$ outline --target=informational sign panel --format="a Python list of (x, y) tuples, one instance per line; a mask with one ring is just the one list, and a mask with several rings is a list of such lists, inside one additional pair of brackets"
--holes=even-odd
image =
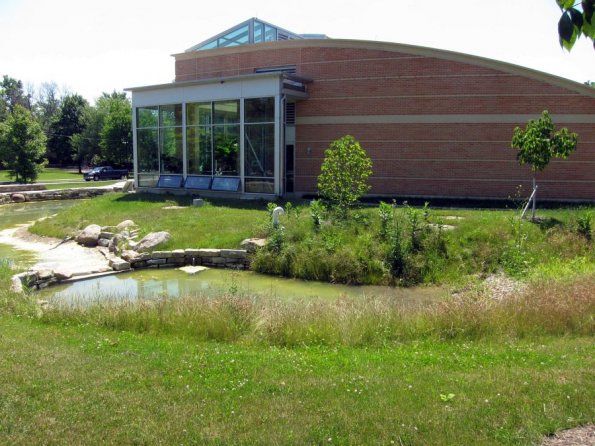
[(161, 175), (157, 184), (157, 187), (166, 188), (182, 188), (183, 178), (181, 175)]
[(214, 177), (212, 183), (211, 190), (237, 192), (240, 187), (240, 178), (224, 177)]
[(211, 177), (197, 176), (188, 176), (184, 185), (185, 189), (191, 189), (206, 190), (210, 189), (211, 183)]

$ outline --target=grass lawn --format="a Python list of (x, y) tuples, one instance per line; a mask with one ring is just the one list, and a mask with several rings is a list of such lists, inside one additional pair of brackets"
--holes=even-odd
[(592, 337), (543, 337), (504, 341), (426, 341), (362, 348), (313, 346), (297, 348), (190, 341), (182, 338), (106, 330), (84, 324), (49, 325), (10, 316), (0, 316), (0, 444), (291, 444), (504, 445), (535, 444), (543, 434), (594, 421), (593, 357), (595, 350)]
[[(166, 230), (172, 234), (172, 240), (166, 244), (160, 245), (160, 249), (185, 248), (195, 247), (200, 248), (238, 248), (242, 240), (263, 232), (263, 228), (267, 220), (266, 205), (262, 202), (254, 202), (243, 200), (226, 201), (225, 204), (208, 204), (203, 207), (192, 207), (192, 197), (168, 197), (160, 195), (138, 194), (108, 194), (91, 200), (86, 200), (61, 213), (58, 217), (45, 223), (40, 222), (32, 228), (32, 232), (61, 238), (68, 234), (74, 233), (89, 224), (94, 223), (104, 226), (117, 224), (126, 219), (131, 219), (141, 226), (141, 236), (151, 232)], [(179, 205), (184, 209), (163, 209)]]
[[(74, 169), (46, 168), (40, 173), (36, 182), (41, 183), (48, 181), (50, 182), (55, 181), (82, 181), (82, 175), (78, 173), (78, 170)], [(11, 182), (12, 180), (8, 175), (7, 170), (0, 170), (0, 182)]]

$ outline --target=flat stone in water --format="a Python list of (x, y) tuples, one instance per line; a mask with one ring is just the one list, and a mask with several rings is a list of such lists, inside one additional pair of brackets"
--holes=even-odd
[(208, 269), (207, 267), (201, 266), (197, 266), (187, 265), (189, 266), (180, 267), (179, 270), (180, 270), (187, 273), (192, 275), (197, 273)]

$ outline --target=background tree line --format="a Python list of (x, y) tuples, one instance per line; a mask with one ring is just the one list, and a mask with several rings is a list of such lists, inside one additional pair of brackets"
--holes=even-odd
[(20, 80), (4, 75), (0, 84), (0, 168), (6, 168), (14, 179), (21, 182), (34, 181), (42, 168), (48, 164), (61, 167), (76, 165), (81, 173), (83, 167), (104, 164), (124, 168), (132, 168), (131, 104), (125, 94), (116, 92), (102, 94), (93, 104), (89, 104), (82, 96), (60, 89), (55, 82), (44, 83), (37, 89), (29, 85), (25, 88)]

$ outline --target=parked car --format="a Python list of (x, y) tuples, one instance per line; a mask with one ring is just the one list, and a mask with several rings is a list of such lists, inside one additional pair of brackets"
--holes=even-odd
[(83, 174), (85, 181), (89, 181), (93, 180), (96, 181), (100, 180), (117, 179), (127, 179), (128, 177), (129, 171), (125, 169), (114, 169), (110, 166), (103, 166), (99, 167), (96, 167), (87, 172)]

